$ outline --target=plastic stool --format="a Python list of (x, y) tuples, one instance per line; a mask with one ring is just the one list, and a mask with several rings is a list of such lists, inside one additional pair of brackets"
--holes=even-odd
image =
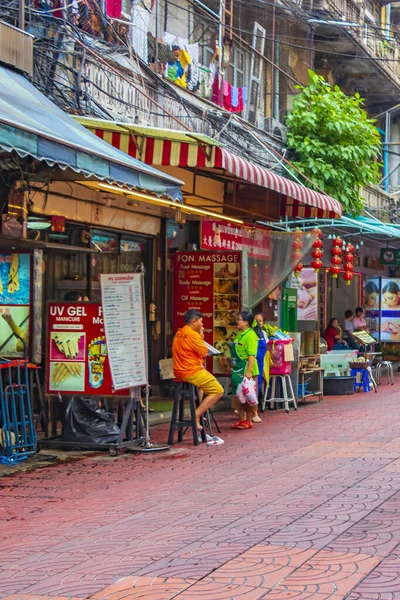
[(394, 381), (393, 366), (391, 361), (382, 361), (376, 365), (376, 376), (377, 384), (379, 385), (381, 384), (382, 368), (383, 367), (387, 369), (387, 372), (388, 384), (394, 385)]
[[(285, 402), (285, 410), (288, 414), (289, 410), (289, 403), (293, 403), (294, 409), (297, 410), (297, 403), (290, 377), (287, 373), (286, 375), (271, 375), (270, 380), (271, 394), (271, 398), (267, 400), (268, 386), (266, 389), (264, 394), (263, 403), (264, 408), (267, 403), (271, 404), (270, 405), (270, 409), (272, 410), (274, 406), (274, 402)], [(278, 378), (280, 378), (283, 392), (283, 397), (275, 397), (276, 389), (276, 382)], [(290, 395), (288, 395), (288, 390), (289, 388)]]
[(340, 370), (338, 369), (330, 368), (326, 368), (324, 371), (324, 376), (333, 376), (331, 375), (337, 376), (341, 376)]
[[(168, 445), (173, 445), (174, 441), (175, 431), (178, 430), (178, 443), (182, 442), (184, 434), (187, 428), (191, 427), (193, 436), (194, 445), (198, 446), (199, 440), (199, 435), (203, 443), (207, 441), (203, 417), (200, 418), (200, 423), (203, 428), (200, 432), (197, 430), (195, 410), (200, 404), (195, 386), (183, 381), (176, 381), (175, 396), (171, 420), (168, 441)], [(184, 418), (185, 406), (185, 401), (189, 401), (190, 417), (187, 419)]]
[(354, 392), (360, 392), (362, 386), (364, 392), (369, 392), (371, 388), (370, 387), (370, 379), (369, 374), (367, 369), (351, 369), (351, 377), (355, 377), (354, 388)]

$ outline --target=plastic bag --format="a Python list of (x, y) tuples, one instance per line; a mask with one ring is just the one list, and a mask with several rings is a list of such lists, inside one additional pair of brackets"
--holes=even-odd
[(89, 397), (73, 396), (68, 404), (63, 422), (62, 437), (62, 441), (102, 444), (116, 443), (118, 440), (120, 429), (114, 422), (114, 418), (112, 414), (106, 412), (100, 408), (96, 399)]
[(236, 394), (237, 398), (242, 404), (245, 403), (249, 404), (251, 406), (258, 405), (257, 384), (253, 379), (249, 379), (245, 377), (242, 382), (238, 387)]

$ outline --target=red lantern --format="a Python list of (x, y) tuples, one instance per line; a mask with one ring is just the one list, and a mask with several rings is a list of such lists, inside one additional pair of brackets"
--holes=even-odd
[(353, 273), (348, 271), (346, 271), (343, 275), (343, 277), (347, 285), (351, 285), (350, 284), (353, 278)]
[(352, 272), (354, 268), (353, 264), (350, 262), (346, 262), (343, 267), (344, 271), (348, 272)]
[(294, 273), (297, 278), (300, 274), (303, 268), (303, 264), (302, 263), (298, 263), (294, 270)]
[(339, 256), (333, 255), (331, 259), (331, 263), (334, 265), (340, 265), (341, 263), (341, 258)]
[(303, 245), (302, 241), (298, 239), (294, 239), (294, 241), (292, 243), (292, 248), (295, 250), (300, 250), (303, 246)]
[(293, 261), (298, 262), (299, 262), (302, 256), (302, 253), (298, 250), (296, 250), (292, 252), (292, 257)]
[(330, 272), (331, 272), (334, 279), (338, 278), (338, 276), (341, 270), (339, 266), (338, 265), (334, 265), (334, 266), (330, 268)]
[(351, 253), (353, 253), (355, 249), (353, 245), (354, 244), (349, 243), (347, 246), (347, 251)]
[(349, 252), (347, 252), (344, 256), (344, 261), (352, 263), (354, 260), (354, 255)]
[(259, 286), (259, 274), (258, 265), (257, 263), (253, 263), (252, 280), (253, 289), (254, 288), (258, 288)]
[(323, 266), (323, 265), (322, 261), (318, 258), (317, 258), (311, 262), (311, 267), (316, 271), (314, 272), (319, 273), (319, 271)]
[(311, 255), (314, 259), (318, 259), (322, 258), (323, 255), (323, 251), (319, 248), (317, 248), (312, 251)]
[(341, 256), (342, 254), (342, 249), (341, 247), (337, 245), (333, 245), (332, 249), (331, 250), (331, 254), (334, 255)]
[(315, 234), (320, 238), (322, 238), (322, 231), (318, 228), (314, 228), (312, 231), (313, 234)]
[(343, 242), (342, 238), (338, 237), (336, 237), (333, 241), (333, 246), (341, 246)]
[(322, 234), (323, 236), (321, 229), (316, 228), (311, 232), (318, 236), (313, 245), (313, 249), (311, 253), (314, 260), (312, 261), (311, 265), (314, 269), (317, 274), (321, 268), (322, 268), (323, 264), (321, 260), (323, 253), (323, 247)]

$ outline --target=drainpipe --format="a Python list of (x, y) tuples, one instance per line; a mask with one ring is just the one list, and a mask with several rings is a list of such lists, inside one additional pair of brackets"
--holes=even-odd
[(387, 193), (389, 190), (389, 160), (388, 147), (388, 143), (390, 143), (390, 124), (391, 118), (389, 112), (386, 112), (385, 119), (385, 135), (383, 147), (384, 171), (384, 189)]
[[(274, 75), (273, 79), (274, 91), (273, 113), (273, 117), (278, 121), (280, 121), (279, 109), (280, 107), (280, 73), (278, 69), (274, 68)], [(274, 45), (274, 55), (275, 63), (279, 65), (279, 54), (280, 50), (278, 41), (277, 36), (275, 36)]]

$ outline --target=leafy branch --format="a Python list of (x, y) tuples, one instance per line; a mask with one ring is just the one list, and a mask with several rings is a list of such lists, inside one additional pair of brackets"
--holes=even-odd
[[(364, 202), (360, 194), (361, 190), (365, 185), (377, 183), (380, 178), (380, 165), (378, 161), (381, 150), (381, 139), (374, 120), (369, 118), (363, 107), (364, 101), (357, 92), (354, 96), (348, 96), (337, 86), (331, 87), (323, 77), (309, 70), (309, 86), (297, 86), (300, 91), (293, 101), (292, 108), (287, 118), (287, 141), (292, 157), (292, 162), (305, 176), (302, 182), (308, 187), (320, 188), (341, 202), (345, 212), (355, 215), (362, 211)], [(312, 186), (306, 177), (316, 185)]]

